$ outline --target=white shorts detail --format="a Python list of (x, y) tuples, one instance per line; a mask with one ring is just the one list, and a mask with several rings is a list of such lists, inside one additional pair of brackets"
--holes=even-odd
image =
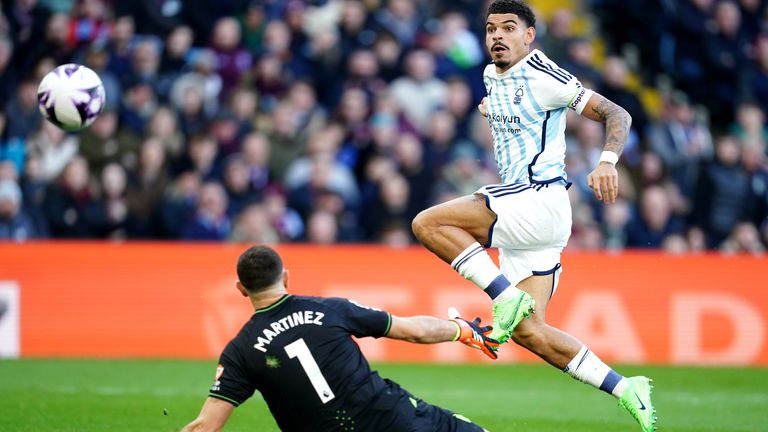
[(551, 184), (546, 186), (523, 184), (509, 184), (505, 185), (490, 185), (480, 188), (477, 193), (484, 195), (489, 209), (498, 216), (489, 233), (489, 243), (484, 246), (498, 248), (501, 271), (513, 285), (533, 275), (555, 274), (554, 292), (560, 271), (560, 255), (570, 236), (572, 221), (570, 201), (565, 187), (561, 184)]

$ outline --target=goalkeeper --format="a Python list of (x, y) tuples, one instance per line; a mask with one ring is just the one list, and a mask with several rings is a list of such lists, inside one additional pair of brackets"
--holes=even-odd
[(461, 416), (422, 401), (392, 381), (380, 377), (370, 366), (352, 337), (385, 337), (426, 344), (457, 340), (495, 359), (496, 342), (486, 337), (492, 328), (481, 327), (479, 318), (472, 322), (460, 319), (446, 320), (428, 316), (398, 317), (387, 312), (361, 305), (346, 299), (294, 296), (287, 293), (289, 278), (279, 255), (268, 247), (259, 246), (248, 249), (238, 258), (236, 289), (254, 305), (255, 313), (221, 354), (213, 385), (199, 415), (182, 431), (216, 431), (222, 428), (235, 408), (260, 391), (281, 431), (389, 431), (418, 431), (481, 432), (485, 430)]

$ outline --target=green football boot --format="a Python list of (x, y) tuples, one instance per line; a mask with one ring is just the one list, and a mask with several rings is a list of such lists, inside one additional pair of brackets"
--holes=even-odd
[(619, 405), (627, 410), (638, 422), (641, 426), (643, 432), (656, 432), (656, 411), (652, 404), (651, 397), (653, 387), (649, 378), (642, 376), (626, 378), (629, 384), (619, 400)]
[(511, 298), (493, 303), (493, 330), (490, 335), (490, 338), (494, 339), (501, 344), (507, 341), (511, 336), (514, 330), (521, 321), (534, 313), (535, 301), (528, 293), (513, 287), (508, 289), (513, 289), (517, 291), (516, 295)]

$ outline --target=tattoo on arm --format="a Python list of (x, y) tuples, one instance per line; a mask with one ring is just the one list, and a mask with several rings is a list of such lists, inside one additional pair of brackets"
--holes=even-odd
[(629, 133), (631, 122), (631, 117), (624, 109), (604, 97), (597, 105), (592, 107), (592, 112), (598, 117), (599, 121), (605, 123), (606, 142), (604, 150), (611, 151), (619, 155), (621, 155)]

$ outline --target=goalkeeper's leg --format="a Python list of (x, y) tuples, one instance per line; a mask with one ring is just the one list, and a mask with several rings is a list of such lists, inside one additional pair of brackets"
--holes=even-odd
[(643, 377), (625, 378), (614, 371), (601, 360), (582, 343), (573, 336), (547, 324), (545, 320), (546, 310), (553, 287), (553, 274), (544, 276), (532, 276), (517, 285), (520, 289), (527, 292), (536, 300), (536, 311), (530, 318), (522, 321), (515, 329), (511, 337), (515, 342), (533, 352), (552, 365), (564, 371), (574, 378), (612, 395), (620, 400), (620, 405), (629, 411), (640, 424), (644, 432), (655, 432), (655, 411), (650, 399), (651, 387), (648, 379)]

